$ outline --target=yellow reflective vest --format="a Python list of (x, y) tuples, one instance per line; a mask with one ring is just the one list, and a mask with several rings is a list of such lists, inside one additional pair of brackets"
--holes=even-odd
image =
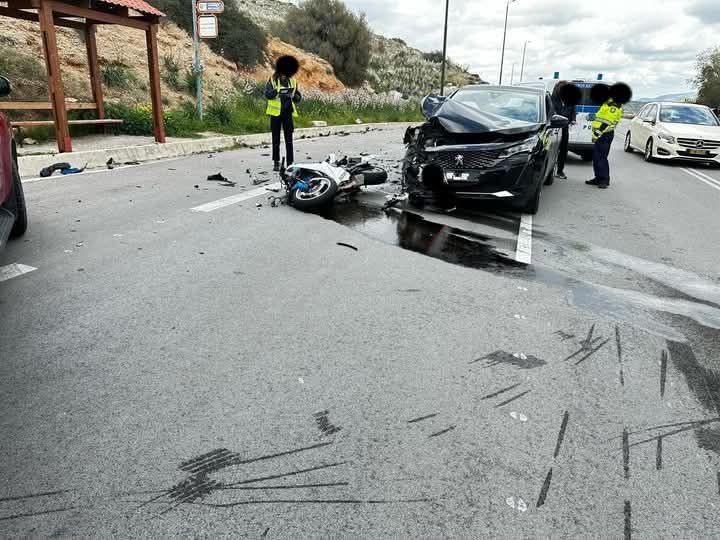
[(623, 110), (621, 106), (617, 104), (611, 99), (605, 102), (596, 114), (595, 118), (592, 123), (592, 141), (595, 142), (602, 136), (607, 133), (614, 131), (623, 116)]
[[(289, 88), (282, 86), (279, 80), (273, 81), (275, 89), (278, 93), (275, 99), (268, 99), (268, 102), (266, 112), (267, 115), (277, 117), (281, 115), (282, 108), (282, 104), (279, 92), (284, 88)], [(297, 83), (296, 79), (292, 78), (290, 80), (290, 87), (292, 90), (291, 100), (295, 97), (295, 92), (297, 88)], [(293, 100), (292, 103), (293, 113), (293, 117), (298, 117), (297, 109)]]

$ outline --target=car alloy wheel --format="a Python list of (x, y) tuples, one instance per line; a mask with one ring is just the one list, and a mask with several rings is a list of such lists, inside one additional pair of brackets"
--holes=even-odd
[(653, 155), (653, 138), (649, 139), (646, 145), (645, 153), (644, 157), (646, 162), (652, 162), (654, 158)]
[(625, 145), (624, 148), (625, 152), (629, 153), (633, 153), (633, 150), (631, 142), (631, 132), (628, 130), (625, 141)]

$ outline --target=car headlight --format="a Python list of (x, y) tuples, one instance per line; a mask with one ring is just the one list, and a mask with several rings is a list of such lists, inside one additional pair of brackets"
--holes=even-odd
[(676, 142), (676, 138), (668, 132), (662, 131), (658, 133), (658, 138), (668, 143), (669, 144), (675, 144)]
[(536, 135), (528, 139), (527, 139), (520, 144), (510, 147), (504, 149), (500, 151), (499, 156), (502, 159), (522, 153), (529, 153), (533, 151), (537, 145), (539, 141), (539, 137), (540, 136)]

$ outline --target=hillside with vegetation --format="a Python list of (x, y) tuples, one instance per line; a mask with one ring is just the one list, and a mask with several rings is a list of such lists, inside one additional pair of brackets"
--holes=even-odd
[[(405, 120), (419, 119), (417, 98), (439, 87), (441, 53), (422, 53), (399, 40), (373, 34), (362, 17), (352, 13), (338, 0), (308, 0), (308, 4), (316, 3), (316, 12), (302, 13), (288, 1), (228, 0), (220, 20), (221, 38), (204, 42), (201, 48), (204, 67), (202, 74), (195, 73), (192, 67), (191, 23), (186, 0), (149, 0), (166, 13), (158, 37), (161, 60), (162, 89), (168, 135), (183, 135), (209, 131), (224, 133), (263, 131), (267, 130), (262, 86), (271, 74), (274, 60), (285, 53), (300, 58), (299, 82), (306, 96), (300, 127), (318, 119), (333, 123)], [(143, 33), (129, 28), (101, 25), (96, 34), (108, 115), (125, 120), (119, 131), (142, 135), (151, 131), (146, 48)], [(15, 90), (9, 99), (17, 101), (47, 101), (47, 84), (39, 28), (35, 23), (0, 17), (3, 30), (0, 40), (0, 72), (12, 79)], [(81, 32), (65, 28), (57, 28), (64, 85), (68, 101), (91, 101), (84, 37)], [(323, 35), (318, 39), (288, 31), (288, 15), (294, 8), (293, 21), (299, 14), (320, 20), (331, 12), (338, 18), (332, 22), (349, 25), (336, 31), (338, 44)], [(479, 77), (450, 62), (448, 83), (459, 85), (478, 81)], [(206, 115), (202, 122), (197, 118), (193, 87), (198, 76), (203, 78)], [(50, 118), (47, 111), (13, 111), (10, 119)], [(347, 48), (343, 37), (354, 34), (354, 42)], [(39, 130), (34, 135), (42, 139), (52, 130)], [(88, 116), (92, 113), (73, 111), (72, 117)]]

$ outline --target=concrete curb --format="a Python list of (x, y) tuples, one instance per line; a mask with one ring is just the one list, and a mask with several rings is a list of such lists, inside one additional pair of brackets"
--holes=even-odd
[[(119, 165), (126, 162), (145, 162), (234, 149), (244, 147), (254, 147), (271, 144), (271, 133), (247, 135), (214, 137), (202, 139), (191, 139), (160, 144), (155, 143), (142, 145), (83, 151), (61, 154), (56, 153), (37, 155), (19, 156), (18, 161), (20, 175), (24, 178), (36, 177), (41, 169), (57, 162), (66, 161), (77, 167), (87, 164), (87, 169), (104, 168), (111, 157)], [(324, 137), (342, 134), (362, 133), (366, 131), (403, 128), (417, 123), (384, 123), (334, 126), (318, 128), (302, 128), (295, 131), (296, 139)]]

